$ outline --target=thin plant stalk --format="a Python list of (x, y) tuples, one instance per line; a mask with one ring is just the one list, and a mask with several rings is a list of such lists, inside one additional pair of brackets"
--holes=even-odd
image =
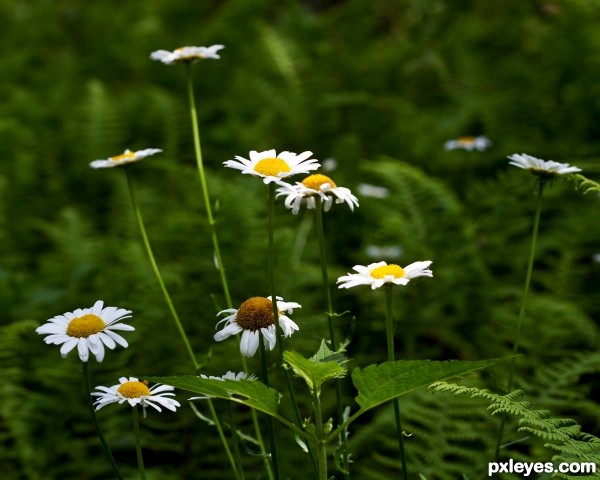
[(239, 448), (239, 444), (237, 436), (237, 431), (235, 425), (234, 417), (233, 413), (232, 402), (226, 402), (228, 413), (230, 423), (232, 432), (232, 439), (236, 458), (238, 461), (238, 469), (239, 475), (236, 477), (240, 480), (244, 480), (243, 467), (241, 463), (241, 457)]
[(216, 223), (212, 211), (204, 169), (200, 141), (200, 137), (199, 130), (191, 70), (191, 64), (187, 63), (187, 81), (189, 102), (195, 153), (196, 160), (207, 219), (210, 229), (214, 253), (217, 264), (227, 308), (232, 308), (232, 303), (227, 280), (225, 268), (222, 260), (216, 228)]
[(315, 414), (316, 433), (317, 441), (318, 474), (318, 480), (327, 480), (327, 459), (326, 440), (326, 436), (324, 432), (323, 423), (321, 404), (318, 392), (314, 391), (313, 394), (313, 399)]
[[(324, 236), (323, 205), (319, 197), (315, 210), (315, 218), (317, 235), (317, 239), (319, 247), (321, 267), (323, 292), (326, 302), (327, 311), (326, 315), (327, 317), (331, 344), (333, 352), (337, 350), (337, 344), (335, 338), (335, 333), (333, 323), (333, 318), (334, 314), (333, 310), (331, 292), (329, 286), (329, 279), (327, 266), (326, 249)], [(350, 480), (348, 445), (345, 431), (341, 432), (340, 437), (343, 449), (342, 458), (343, 475), (346, 480)], [(341, 388), (341, 379), (335, 378), (337, 412), (338, 418), (338, 425), (343, 424), (343, 412)]]
[(193, 364), (195, 372), (199, 370), (199, 365), (175, 308), (168, 292), (157, 264), (148, 238), (139, 206), (136, 198), (132, 175), (129, 168), (126, 165), (125, 169), (130, 196), (135, 213), (145, 249), (154, 273), (156, 277), (170, 312), (183, 342), (186, 350)]
[[(393, 305), (393, 287), (386, 288), (386, 330), (388, 357), (389, 361), (395, 361), (394, 336)], [(401, 460), (403, 477), (404, 480), (408, 480), (407, 464), (403, 436), (403, 430), (401, 424), (399, 401), (396, 397), (393, 401), (394, 414)]]
[(140, 475), (141, 480), (146, 480), (146, 477), (144, 465), (141, 445), (141, 441), (139, 423), (139, 414), (137, 405), (132, 408), (133, 420), (134, 435), (135, 441), (136, 453)]
[(95, 410), (92, 399), (89, 381), (89, 371), (88, 362), (82, 362), (82, 369), (84, 388), (87, 403), (92, 421), (104, 452), (111, 465), (112, 468), (115, 475), (118, 480), (123, 480), (123, 476), (122, 476), (101, 430), (97, 419)]
[[(275, 438), (273, 419), (267, 414), (266, 419), (271, 451), (271, 457), (274, 474), (276, 480), (280, 479), (277, 451), (277, 446)], [(267, 386), (269, 386), (268, 372), (266, 358), (266, 353), (263, 339), (259, 339), (259, 351), (261, 374), (261, 381)]]
[[(216, 227), (216, 222), (213, 215), (203, 162), (195, 98), (193, 87), (192, 74), (192, 66), (188, 62), (186, 69), (188, 97), (194, 144), (194, 149), (206, 214), (211, 234), (212, 244), (227, 308), (231, 309), (233, 306), (228, 284), (226, 272), (224, 264), (222, 260)], [(257, 441), (260, 449), (264, 452), (264, 443), (261, 433), (256, 412), (253, 408), (251, 413)], [(270, 463), (265, 458), (265, 465), (269, 479), (273, 480), (273, 474), (271, 470)], [(248, 365), (245, 357), (241, 354), (243, 372), (249, 373)], [(231, 426), (235, 431), (235, 425)]]
[[(518, 354), (519, 349), (521, 332), (523, 321), (525, 314), (525, 310), (531, 282), (539, 229), (542, 205), (543, 193), (546, 181), (542, 178), (538, 178), (538, 190), (532, 232), (531, 243), (526, 275), (523, 292), (517, 323), (517, 328), (513, 345), (512, 354), (514, 355)], [(514, 377), (516, 357), (513, 356), (510, 361), (508, 383), (507, 384), (507, 393), (510, 393), (514, 385)], [(495, 452), (495, 459), (499, 458), (505, 423), (505, 417), (503, 416), (501, 422)]]
[[(274, 237), (275, 193), (275, 182), (269, 183), (268, 208), (268, 270), (270, 290), (273, 308), (273, 314), (276, 334), (277, 338), (276, 342), (279, 350), (280, 362), (282, 362), (284, 349), (283, 336), (279, 323), (279, 313), (276, 298), (274, 255)], [(284, 376), (289, 396), (292, 403), (293, 409), (298, 427), (302, 429), (303, 425), (302, 419), (294, 391), (289, 370), (283, 367)], [(318, 466), (311, 448), (307, 445), (308, 451), (315, 474), (318, 474)]]
[[(200, 368), (192, 348), (167, 289), (157, 264), (148, 238), (139, 206), (137, 200), (132, 175), (127, 165), (125, 168), (128, 186), (131, 199), (144, 245), (153, 270), (159, 284), (165, 300), (183, 342), (186, 350), (191, 360), (196, 373)], [(219, 419), (212, 405), (212, 400), (208, 399), (208, 403), (213, 417), (213, 420), (218, 429), (223, 446), (228, 457), (233, 471), (237, 474), (236, 462), (232, 455), (226, 440), (223, 434)]]

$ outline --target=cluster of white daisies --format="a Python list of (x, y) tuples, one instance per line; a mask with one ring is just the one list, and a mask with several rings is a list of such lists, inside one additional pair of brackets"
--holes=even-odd
[[(348, 188), (340, 187), (326, 175), (312, 172), (320, 167), (318, 160), (312, 158), (312, 152), (308, 151), (298, 154), (287, 151), (266, 150), (261, 152), (251, 151), (248, 159), (240, 156), (224, 162), (225, 167), (240, 170), (242, 174), (261, 178), (265, 184), (276, 183), (278, 196), (285, 196), (284, 205), (296, 215), (302, 207), (315, 210), (322, 202), (324, 211), (329, 211), (334, 203), (339, 204), (345, 203), (353, 211), (359, 202)], [(103, 301), (98, 301), (90, 308), (77, 310), (56, 316), (37, 329), (38, 334), (47, 335), (44, 340), (48, 344), (61, 345), (60, 352), (63, 357), (76, 347), (81, 361), (87, 362), (91, 353), (100, 362), (104, 359), (105, 348), (113, 349), (118, 345), (128, 347), (127, 341), (116, 331), (133, 331), (133, 327), (119, 322), (130, 317), (131, 311), (113, 307), (103, 307)], [(277, 334), (271, 297), (252, 297), (241, 304), (240, 308), (223, 310), (217, 314), (226, 316), (216, 324), (225, 323), (224, 327), (213, 336), (217, 342), (241, 333), (240, 352), (249, 358), (257, 352), (261, 335), (265, 346), (271, 351), (275, 347)], [(172, 398), (174, 387), (158, 384), (150, 388), (146, 382), (133, 377), (120, 377), (119, 384), (109, 387), (99, 386), (93, 396), (98, 397), (95, 403), (97, 410), (111, 403), (127, 403), (132, 406), (141, 405), (144, 409), (150, 406), (161, 412), (161, 406), (173, 411), (181, 405)], [(363, 266), (357, 265), (353, 267), (354, 272), (338, 278), (339, 289), (365, 285), (375, 289), (388, 285), (406, 286), (413, 278), (433, 275), (430, 269), (431, 261), (418, 261), (404, 267), (382, 261)], [(580, 168), (552, 161), (546, 161), (524, 154), (515, 154), (508, 157), (511, 165), (528, 170), (534, 174), (544, 177), (580, 172)], [(152, 53), (151, 58), (167, 64), (189, 63), (204, 59), (218, 59), (222, 44), (209, 47), (183, 47), (172, 52), (161, 50)], [(91, 162), (92, 168), (109, 168), (126, 165), (163, 151), (151, 148), (137, 151), (126, 150), (120, 155)], [(299, 327), (290, 317), (294, 309), (302, 307), (298, 303), (285, 301), (279, 297), (276, 302), (279, 326), (285, 337), (291, 336)], [(445, 149), (484, 150), (491, 144), (486, 137), (462, 137), (445, 143)], [(221, 380), (256, 380), (253, 376), (229, 372), (222, 377), (202, 377)], [(298, 174), (310, 174), (303, 181), (290, 184), (284, 180)]]

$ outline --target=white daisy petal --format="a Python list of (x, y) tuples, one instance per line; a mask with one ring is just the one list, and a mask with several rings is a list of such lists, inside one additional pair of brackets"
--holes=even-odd
[(352, 268), (359, 273), (343, 275), (337, 279), (338, 288), (351, 288), (361, 285), (370, 285), (373, 290), (380, 288), (387, 283), (404, 286), (408, 284), (411, 279), (422, 276), (432, 277), (433, 273), (429, 268), (431, 261), (424, 261), (420, 262), (415, 262), (403, 268), (395, 264), (388, 264), (385, 262), (379, 262), (364, 266), (357, 265)]
[(46, 335), (44, 342), (48, 344), (61, 345), (60, 353), (63, 358), (77, 346), (79, 356), (82, 361), (88, 362), (90, 351), (99, 363), (104, 360), (105, 353), (105, 346), (112, 350), (118, 344), (126, 348), (129, 344), (119, 335), (110, 330), (116, 330), (133, 331), (134, 327), (120, 323), (124, 318), (129, 318), (130, 311), (113, 307), (103, 308), (104, 302), (99, 299), (91, 308), (79, 309), (51, 318), (43, 325), (36, 329), (37, 334)]
[(282, 178), (301, 173), (308, 173), (313, 170), (317, 169), (320, 165), (316, 159), (308, 159), (312, 156), (312, 152), (308, 151), (298, 154), (286, 151), (277, 154), (275, 150), (271, 149), (262, 152), (250, 151), (249, 156), (249, 160), (239, 156), (235, 156), (235, 160), (228, 160), (222, 163), (227, 167), (241, 170), (242, 174), (247, 174), (263, 178), (263, 183), (280, 182)]
[(583, 171), (579, 168), (565, 163), (556, 162), (551, 160), (547, 161), (525, 154), (515, 154), (507, 156), (510, 160), (509, 164), (529, 171), (535, 175), (548, 177), (549, 176), (561, 175), (580, 172)]

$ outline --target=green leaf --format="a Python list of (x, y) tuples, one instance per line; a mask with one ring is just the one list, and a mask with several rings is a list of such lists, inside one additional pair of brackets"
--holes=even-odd
[[(285, 351), (283, 357), (293, 370), (295, 374), (303, 378), (312, 392), (320, 393), (321, 385), (328, 379), (345, 377), (346, 369), (342, 364), (345, 360), (343, 356), (332, 352), (322, 343), (321, 347), (315, 356), (308, 360), (296, 351)], [(329, 350), (328, 353), (325, 349)]]
[(281, 395), (279, 392), (265, 385), (261, 382), (256, 380), (229, 380), (207, 379), (192, 375), (186, 376), (156, 377), (147, 377), (149, 381), (161, 383), (204, 396), (229, 400), (245, 405), (273, 416), (277, 416), (277, 410)]
[(512, 357), (477, 361), (435, 361), (425, 360), (388, 362), (378, 365), (371, 365), (363, 369), (357, 368), (353, 370), (352, 375), (353, 382), (358, 391), (356, 401), (363, 411), (367, 410), (433, 382), (461, 375), (488, 367), (506, 360)]

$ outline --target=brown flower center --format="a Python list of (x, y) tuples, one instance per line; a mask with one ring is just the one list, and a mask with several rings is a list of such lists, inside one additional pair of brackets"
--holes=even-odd
[(244, 329), (254, 331), (274, 325), (273, 307), (272, 302), (268, 299), (264, 297), (253, 297), (242, 303), (237, 312), (237, 323)]
[(378, 279), (382, 279), (386, 276), (392, 275), (396, 278), (402, 278), (405, 274), (404, 270), (398, 265), (394, 264), (390, 264), (388, 265), (384, 265), (376, 268), (371, 271), (371, 277)]
[(93, 334), (100, 332), (106, 327), (106, 323), (99, 316), (92, 314), (87, 314), (80, 317), (75, 318), (71, 320), (67, 328), (67, 336), (78, 338), (86, 338)]

